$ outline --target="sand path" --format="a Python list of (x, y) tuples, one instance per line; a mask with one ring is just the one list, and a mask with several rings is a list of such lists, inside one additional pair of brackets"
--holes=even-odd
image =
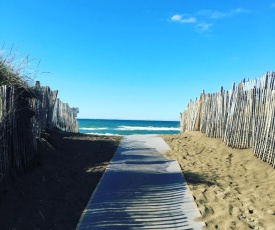
[(202, 229), (202, 222), (195, 222), (194, 219), (200, 215), (193, 200), (193, 198), (184, 181), (180, 167), (176, 161), (165, 158), (162, 153), (168, 152), (169, 148), (162, 138), (150, 135), (133, 135), (124, 137), (117, 150), (114, 157), (105, 172), (98, 186), (85, 210), (81, 220), (77, 229), (177, 229)]
[(202, 214), (201, 220), (205, 221), (207, 225), (206, 229), (268, 229), (272, 230), (275, 229), (275, 170), (269, 165), (254, 157), (251, 149), (245, 150), (232, 149), (228, 147), (219, 139), (206, 138), (204, 134), (198, 132), (190, 132), (177, 135), (164, 135), (163, 137), (172, 150), (167, 154), (170, 159), (176, 159), (180, 164), (190, 188), (193, 192), (196, 202)]

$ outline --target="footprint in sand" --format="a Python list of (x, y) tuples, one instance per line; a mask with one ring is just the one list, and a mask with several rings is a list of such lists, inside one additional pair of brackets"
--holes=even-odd
[(275, 211), (273, 210), (269, 210), (268, 209), (267, 214), (274, 215), (275, 215)]
[(197, 153), (198, 154), (204, 153), (203, 152), (205, 149), (205, 147), (201, 148)]
[(205, 206), (203, 206), (202, 209), (202, 218), (206, 218), (207, 217), (215, 215), (214, 214), (214, 210), (212, 208)]

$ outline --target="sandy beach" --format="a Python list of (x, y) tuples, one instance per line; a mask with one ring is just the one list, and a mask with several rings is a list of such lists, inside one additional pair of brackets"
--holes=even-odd
[(200, 211), (202, 215), (200, 219), (206, 223), (205, 229), (266, 229), (270, 230), (274, 229), (275, 217), (275, 170), (268, 164), (253, 156), (252, 149), (243, 150), (233, 149), (226, 146), (220, 139), (208, 138), (203, 134), (199, 132), (187, 132), (187, 133), (172, 135), (164, 135), (162, 136), (172, 150), (167, 155), (169, 158), (178, 160), (190, 188)]
[[(7, 189), (6, 194), (0, 196), (0, 223), (1, 229), (75, 229), (81, 215), (93, 191), (96, 187), (104, 171), (116, 150), (121, 138), (114, 136), (100, 136), (66, 133), (57, 131), (52, 133), (48, 139), (48, 143), (44, 142), (41, 148), (40, 163), (33, 171), (27, 173), (11, 183)], [(200, 211), (202, 215), (200, 219), (206, 223), (205, 229), (270, 229), (274, 229), (275, 217), (275, 170), (269, 165), (254, 157), (251, 149), (241, 150), (228, 148), (220, 139), (206, 138), (201, 132), (189, 132), (187, 133), (161, 136), (172, 149), (166, 156), (172, 159), (178, 160)]]
[(48, 145), (45, 141), (41, 146), (39, 164), (34, 170), (21, 176), (14, 181), (10, 183), (5, 194), (1, 194), (0, 199), (0, 230), (6, 230), (54, 229), (60, 229), (73, 230), (77, 225), (81, 215), (86, 206), (104, 171), (116, 150), (121, 138), (116, 136), (96, 136), (71, 133), (66, 133), (57, 131), (52, 133), (48, 140)]

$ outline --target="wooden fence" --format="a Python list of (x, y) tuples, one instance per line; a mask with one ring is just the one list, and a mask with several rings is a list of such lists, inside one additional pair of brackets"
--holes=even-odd
[(61, 102), (57, 97), (57, 91), (51, 91), (49, 87), (41, 87), (38, 81), (34, 87), (30, 89), (11, 86), (0, 86), (0, 191), (4, 188), (8, 179), (16, 176), (33, 168), (37, 161), (37, 155), (38, 143), (42, 135), (52, 129), (57, 128), (63, 129), (65, 131), (78, 132), (78, 124), (76, 118), (76, 114), (68, 105)]
[(185, 111), (181, 115), (181, 132), (192, 131), (200, 131), (208, 137), (221, 138), (226, 145), (235, 148), (253, 148), (254, 154), (261, 159), (275, 167), (275, 72), (269, 72), (256, 80), (244, 80), (236, 87), (234, 83), (231, 90), (225, 91), (222, 87), (218, 93), (208, 94), (202, 93), (199, 99), (189, 102)]

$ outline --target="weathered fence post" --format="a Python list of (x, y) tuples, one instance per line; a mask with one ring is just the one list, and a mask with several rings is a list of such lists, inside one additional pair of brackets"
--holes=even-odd
[(232, 89), (225, 92), (222, 87), (219, 92), (207, 95), (203, 92), (200, 96), (199, 100), (190, 101), (185, 111), (181, 115), (181, 132), (193, 130), (200, 131), (208, 137), (220, 137), (226, 145), (235, 148), (248, 148), (252, 147), (255, 155), (261, 159), (271, 164), (275, 167), (275, 94), (275, 72), (268, 72), (259, 79), (251, 80), (247, 80), (243, 79), (237, 87), (233, 82)]

